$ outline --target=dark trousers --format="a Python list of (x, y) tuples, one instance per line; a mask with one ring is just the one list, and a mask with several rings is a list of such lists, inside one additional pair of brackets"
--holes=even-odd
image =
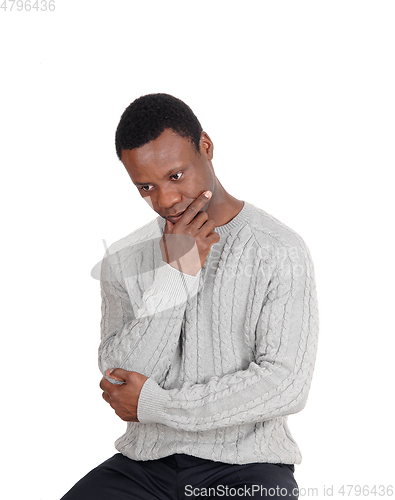
[(73, 486), (60, 500), (174, 500), (204, 498), (230, 498), (237, 499), (244, 498), (298, 499), (298, 486), (294, 478), (294, 465), (282, 464), (254, 463), (241, 465), (216, 462), (183, 454), (175, 454), (161, 459), (144, 461), (134, 461), (118, 453), (90, 472)]

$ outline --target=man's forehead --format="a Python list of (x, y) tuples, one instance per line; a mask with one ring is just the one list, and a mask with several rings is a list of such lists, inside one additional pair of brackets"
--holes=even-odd
[(147, 143), (139, 148), (131, 150), (122, 150), (122, 160), (125, 166), (135, 167), (136, 166), (142, 167), (147, 166), (147, 168), (153, 163), (173, 164), (175, 162), (183, 162), (193, 154), (196, 154), (192, 142), (187, 138), (182, 137), (171, 129), (166, 129), (158, 138)]
[(134, 184), (139, 185), (143, 185), (148, 184), (155, 179), (165, 179), (190, 165), (190, 158), (184, 156), (180, 154), (173, 154), (166, 156), (155, 155), (145, 157), (138, 159), (129, 157), (133, 154), (130, 151), (126, 150), (122, 160), (126, 169)]

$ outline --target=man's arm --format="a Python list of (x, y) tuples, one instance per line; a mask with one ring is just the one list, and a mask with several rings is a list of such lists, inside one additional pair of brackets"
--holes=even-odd
[(160, 383), (164, 378), (173, 359), (178, 343), (187, 299), (197, 293), (201, 269), (213, 244), (219, 241), (219, 234), (213, 231), (215, 227), (214, 221), (209, 220), (206, 212), (200, 212), (211, 196), (211, 191), (200, 194), (189, 206), (180, 219), (174, 224), (167, 221), (160, 244), (163, 259), (166, 263), (156, 270), (155, 278), (150, 288), (134, 298), (139, 307), (135, 316), (129, 295), (116, 275), (115, 266), (113, 270), (110, 262), (114, 255), (108, 255), (103, 261), (101, 271), (102, 316), (101, 327), (101, 343), (99, 347), (99, 366), (104, 376), (108, 369), (120, 368), (141, 373)]
[(136, 371), (152, 377), (157, 381), (161, 381), (168, 368), (176, 350), (179, 338), (187, 299), (197, 293), (200, 273), (194, 276), (183, 273), (166, 263), (156, 270), (156, 275), (151, 287), (144, 291), (140, 291), (136, 284), (134, 302), (140, 306), (135, 315), (129, 294), (121, 282), (111, 264), (111, 256), (107, 256), (102, 262), (100, 283), (102, 300), (101, 341), (99, 348), (99, 367), (104, 376), (108, 369), (120, 368)]
[(312, 379), (317, 347), (318, 333), (318, 309), (313, 265), (307, 248), (302, 242), (297, 258), (292, 261), (288, 272), (279, 264), (273, 274), (269, 285), (256, 330), (256, 346), (255, 359), (247, 369), (220, 377), (213, 377), (207, 384), (198, 384), (178, 389), (164, 390), (151, 378), (145, 381), (140, 393), (137, 410), (138, 420), (143, 423), (161, 423), (174, 428), (197, 431), (229, 426), (250, 422), (258, 422), (298, 412), (304, 408)]

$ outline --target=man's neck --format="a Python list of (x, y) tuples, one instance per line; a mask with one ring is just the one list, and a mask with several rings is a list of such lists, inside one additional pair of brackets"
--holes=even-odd
[(209, 206), (207, 209), (207, 213), (210, 219), (214, 220), (217, 227), (227, 224), (231, 220), (240, 212), (243, 207), (243, 201), (239, 200), (232, 196), (225, 190), (216, 178), (216, 184), (215, 191)]

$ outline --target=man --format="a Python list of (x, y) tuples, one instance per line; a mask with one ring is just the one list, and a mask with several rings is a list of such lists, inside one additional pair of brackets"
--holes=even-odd
[(99, 364), (103, 377), (100, 383), (104, 399), (127, 424), (127, 431), (115, 443), (118, 453), (85, 476), (62, 499), (156, 499), (197, 498), (201, 496), (298, 498), (297, 484), (294, 478), (294, 465), (301, 462), (300, 450), (291, 436), (286, 416), (304, 409), (312, 378), (318, 338), (318, 312), (313, 266), (308, 248), (298, 234), (261, 209), (230, 195), (217, 179), (212, 165), (213, 143), (189, 107), (181, 101), (167, 94), (153, 94), (138, 98), (124, 111), (116, 132), (116, 151), (142, 198), (160, 215), (151, 222), (115, 243), (107, 251), (101, 266), (102, 313)]

